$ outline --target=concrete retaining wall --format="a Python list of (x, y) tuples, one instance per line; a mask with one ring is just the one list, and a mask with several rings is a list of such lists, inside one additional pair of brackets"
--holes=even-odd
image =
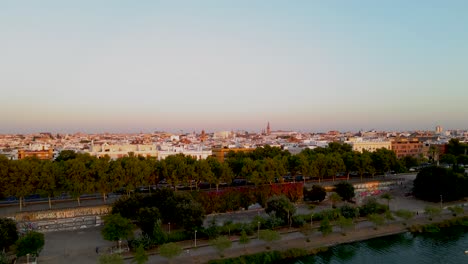
[(60, 209), (44, 211), (30, 212), (23, 212), (15, 215), (15, 220), (17, 221), (18, 229), (21, 232), (33, 231), (46, 232), (83, 229), (102, 225), (103, 223), (102, 216), (109, 214), (111, 210), (111, 206), (96, 206), (94, 207), (88, 207), (64, 209)]

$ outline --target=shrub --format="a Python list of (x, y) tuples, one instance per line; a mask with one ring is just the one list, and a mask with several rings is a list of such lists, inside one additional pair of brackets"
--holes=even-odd
[(359, 212), (358, 208), (355, 207), (351, 205), (347, 204), (344, 205), (339, 208), (339, 210), (341, 215), (346, 218), (350, 218), (352, 219), (357, 217), (358, 215), (359, 217)]
[(367, 197), (369, 198), (366, 198), (363, 204), (359, 209), (359, 211), (360, 215), (364, 217), (371, 214), (381, 214), (386, 212), (387, 210), (387, 206), (382, 204), (378, 203), (376, 198), (372, 197)]
[[(304, 215), (294, 215), (292, 219), (292, 226), (297, 228), (301, 227), (305, 225), (306, 221), (304, 217), (307, 217)], [(310, 220), (310, 215), (309, 218)]]
[(274, 214), (272, 215), (266, 219), (265, 223), (264, 223), (263, 227), (267, 229), (274, 229), (281, 226), (285, 224), (283, 220), (281, 218), (277, 217)]
[(283, 252), (281, 252), (281, 258), (284, 259), (293, 259), (309, 255), (308, 251), (304, 249), (300, 248), (291, 248), (293, 249), (289, 249)]

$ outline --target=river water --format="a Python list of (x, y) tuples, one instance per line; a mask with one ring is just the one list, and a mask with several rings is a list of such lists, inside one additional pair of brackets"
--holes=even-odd
[(468, 233), (465, 229), (452, 227), (444, 229), (440, 232), (435, 234), (419, 234), (415, 235), (408, 233), (367, 240), (367, 241), (341, 245), (331, 248), (327, 251), (314, 256), (309, 256), (298, 259), (292, 262), (297, 264), (304, 263), (330, 263), (339, 264), (343, 263), (350, 264), (395, 264), (393, 263), (402, 264), (408, 263), (415, 264), (430, 264), (434, 263), (449, 264), (457, 264), (468, 263), (468, 254), (463, 253), (468, 249)]

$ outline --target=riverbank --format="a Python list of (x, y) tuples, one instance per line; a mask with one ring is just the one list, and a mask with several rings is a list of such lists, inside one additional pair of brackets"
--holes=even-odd
[[(408, 232), (409, 228), (414, 225), (421, 225), (432, 224), (454, 218), (451, 213), (447, 212), (431, 221), (426, 215), (418, 215), (418, 217), (405, 222), (405, 226), (402, 221), (393, 221), (376, 229), (373, 225), (366, 221), (361, 222), (356, 225), (355, 229), (347, 231), (344, 236), (339, 228), (335, 228), (332, 234), (325, 236), (318, 232), (315, 225), (312, 230), (302, 229), (298, 229), (282, 230), (282, 236), (281, 240), (267, 244), (266, 242), (254, 238), (250, 243), (245, 246), (238, 244), (238, 237), (230, 237), (233, 241), (233, 246), (223, 252), (223, 258), (221, 258), (219, 253), (209, 246), (208, 241), (199, 241), (198, 248), (194, 248), (191, 241), (185, 241), (180, 244), (184, 249), (184, 253), (174, 259), (175, 262), (188, 263), (206, 263), (212, 260), (233, 258), (241, 256), (277, 250), (282, 251), (298, 248), (306, 250), (308, 253), (313, 254), (321, 250), (341, 244), (351, 243), (365, 240)], [(160, 263), (165, 261), (159, 256), (156, 255), (151, 257), (151, 263)], [(458, 216), (468, 216), (468, 213), (465, 213)]]

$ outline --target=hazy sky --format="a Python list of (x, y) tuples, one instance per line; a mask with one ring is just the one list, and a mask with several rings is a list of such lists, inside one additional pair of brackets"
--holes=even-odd
[(38, 131), (65, 132), (131, 132), (163, 130), (176, 131), (261, 130), (270, 122), (272, 129), (290, 129), (304, 131), (379, 129), (433, 129), (437, 124), (447, 128), (468, 129), (468, 1), (393, 0), (389, 1), (361, 0), (247, 1), (189, 1), (119, 1), (115, 0), (37, 1), (2, 0), (0, 7), (0, 133), (21, 133)]

